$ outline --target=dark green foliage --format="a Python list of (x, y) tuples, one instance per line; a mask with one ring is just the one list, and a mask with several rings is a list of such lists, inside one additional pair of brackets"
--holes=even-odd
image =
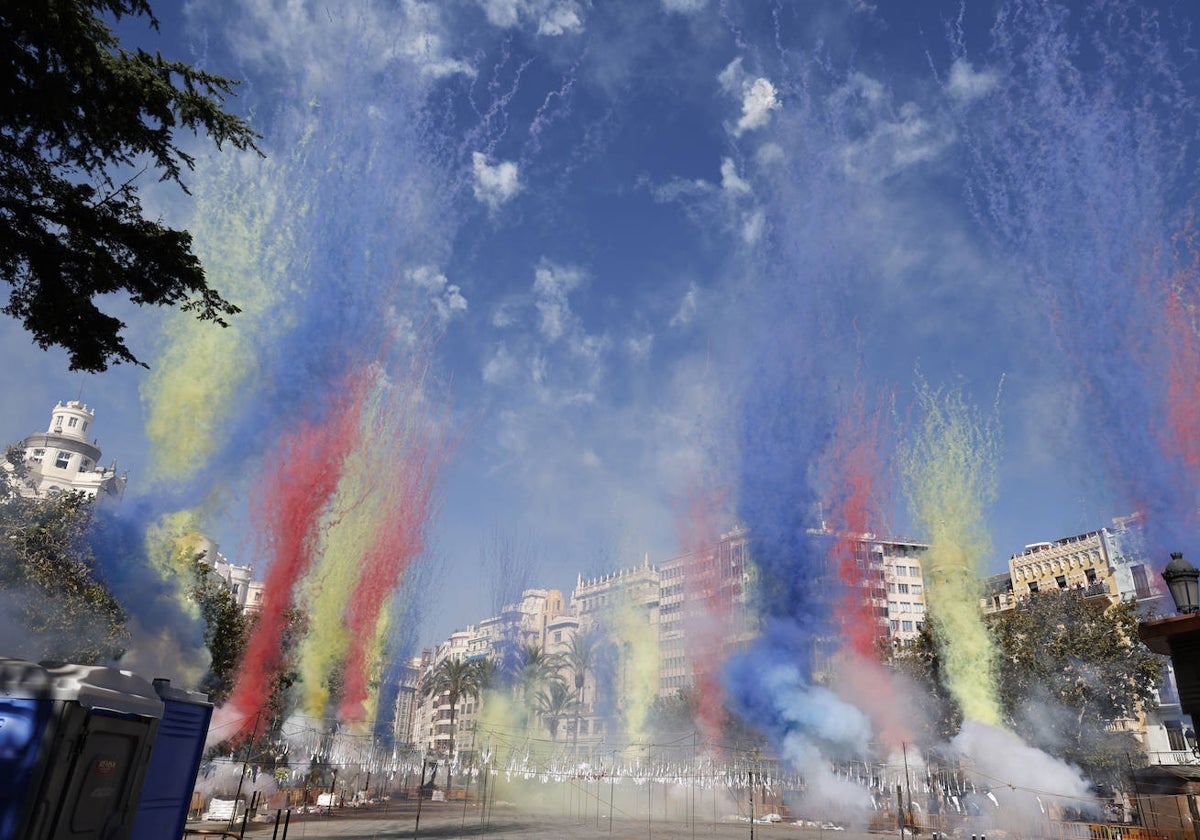
[(63, 493), (44, 500), (13, 496), (0, 501), (0, 611), (4, 618), (5, 655), (82, 664), (100, 664), (120, 658), (128, 639), (125, 613), (97, 573), (94, 557), (85, 539), (92, 517), (92, 501), (80, 493)]
[[(1156, 689), (1163, 677), (1164, 659), (1150, 652), (1137, 638), (1138, 610), (1136, 602), (1113, 603), (1106, 598), (1084, 598), (1079, 591), (1050, 591), (1030, 597), (1017, 608), (990, 615), (988, 628), (997, 648), (997, 687), (1006, 725), (1029, 744), (1080, 768), (1096, 785), (1118, 785), (1142, 750), (1126, 726), (1155, 705)], [(910, 676), (928, 699), (927, 715), (932, 729), (924, 734), (928, 745), (947, 740), (961, 727), (961, 716), (941, 681), (939, 653), (926, 629), (915, 641), (893, 651), (892, 666)]]
[(483, 691), (488, 687), (487, 682), (491, 674), (491, 669), (483, 663), (487, 660), (474, 660), (470, 661), (445, 658), (431, 672), (423, 688), (425, 695), (436, 698), (443, 697), (442, 703), (449, 706), (450, 736), (448, 747), (448, 754), (453, 757), (455, 750), (455, 724), (459, 702), (464, 696), (478, 700)]
[(1011, 726), (1031, 743), (1084, 769), (1093, 781), (1110, 786), (1128, 773), (1130, 758), (1143, 752), (1137, 740), (1122, 727), (1155, 706), (1156, 689), (1163, 677), (1165, 659), (1149, 651), (1138, 638), (1139, 611), (1135, 601), (1112, 604), (1105, 598), (1086, 598), (1071, 590), (1041, 593), (1030, 597), (1017, 609), (996, 613), (989, 624), (1000, 650), (998, 680), (1002, 704)]
[(533, 707), (538, 716), (546, 725), (550, 735), (551, 741), (557, 741), (557, 737), (559, 726), (563, 718), (576, 707), (577, 693), (563, 681), (550, 681), (533, 698)]
[(137, 182), (146, 172), (186, 189), (181, 175), (195, 163), (176, 141), (179, 130), (209, 137), (220, 148), (254, 149), (257, 136), (245, 121), (221, 110), (236, 82), (142, 50), (126, 51), (103, 18), (144, 17), (155, 30), (158, 25), (146, 0), (6, 0), (0, 7), (0, 266), (0, 276), (13, 287), (3, 312), (21, 320), (39, 347), (62, 346), (69, 352), (71, 369), (99, 371), (119, 362), (139, 363), (124, 342), (122, 321), (100, 310), (93, 299), (100, 294), (122, 293), (137, 304), (176, 306), (221, 325), (239, 310), (208, 285), (189, 234), (143, 217)]

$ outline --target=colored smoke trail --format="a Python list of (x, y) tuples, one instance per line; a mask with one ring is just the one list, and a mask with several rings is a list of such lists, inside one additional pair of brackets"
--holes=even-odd
[[(1091, 445), (1081, 448), (1081, 462), (1100, 452), (1119, 502), (1141, 511), (1150, 555), (1164, 559), (1192, 538), (1199, 474), (1185, 467), (1189, 454), (1163, 451), (1162, 442), (1172, 436), (1162, 418), (1190, 412), (1175, 402), (1161, 374), (1175, 361), (1186, 366), (1173, 375), (1193, 380), (1200, 371), (1170, 346), (1181, 334), (1162, 330), (1163, 317), (1172, 318), (1171, 277), (1178, 273), (1170, 241), (1185, 225), (1176, 185), (1189, 182), (1198, 113), (1191, 59), (1169, 42), (1176, 23), (1135, 2), (1106, 2), (1080, 6), (1040, 0), (1002, 5), (992, 27), (990, 49), (972, 54), (962, 31), (952, 33), (954, 60), (949, 87), (973, 166), (968, 185), (982, 228), (993, 237), (1004, 261), (1013, 261), (1051, 311), (1057, 338), (1082, 379), (1083, 412)], [(1174, 392), (1186, 404), (1193, 397)]]
[(878, 405), (872, 410), (866, 404), (864, 389), (860, 384), (855, 390), (852, 404), (840, 413), (827, 456), (828, 481), (832, 486), (828, 494), (827, 522), (822, 524), (834, 533), (832, 554), (842, 586), (842, 594), (837, 610), (844, 647), (863, 659), (879, 659), (880, 643), (886, 640), (886, 627), (875, 613), (872, 602), (870, 558), (858, 556), (863, 536), (881, 530), (887, 519), (882, 508), (877, 480), (886, 473), (881, 453), (884, 437), (884, 405)]
[(721, 572), (727, 559), (720, 556), (722, 549), (719, 520), (727, 506), (725, 494), (696, 489), (689, 495), (683, 521), (679, 526), (679, 547), (688, 557), (684, 565), (684, 597), (683, 601), (686, 653), (694, 684), (693, 713), (701, 738), (707, 742), (717, 742), (727, 716), (724, 693), (720, 681), (720, 670), (724, 657), (722, 643), (730, 634), (731, 591)]
[[(429, 286), (402, 291), (403, 279), (416, 267), (436, 267), (445, 259), (456, 225), (448, 213), (455, 194), (454, 169), (426, 114), (426, 98), (440, 76), (429, 51), (396, 50), (415, 31), (410, 9), (317, 10), (298, 3), (276, 10), (236, 3), (213, 3), (190, 10), (230, 38), (212, 49), (231, 48), (255, 80), (238, 104), (254, 112), (266, 157), (226, 155), (199, 159), (192, 186), (197, 202), (191, 229), (212, 283), (244, 310), (224, 331), (183, 317), (171, 321), (143, 392), (159, 490), (174, 492), (173, 505), (186, 509), (211, 500), (215, 487), (232, 498), (250, 485), (261, 491), (255, 521), (268, 544), (264, 609), (248, 647), (232, 704), (249, 717), (266, 703), (299, 591), (309, 578), (322, 520), (353, 449), (364, 392), (352, 371), (361, 358), (371, 358), (423, 317), (408, 315), (407, 298), (424, 295), (419, 311), (443, 302)], [(220, 527), (221, 520), (209, 515), (196, 524), (203, 531)], [(356, 568), (341, 577), (352, 586)]]
[(355, 442), (366, 379), (361, 377), (348, 383), (341, 404), (331, 405), (323, 422), (303, 425), (284, 441), (262, 482), (262, 491), (256, 518), (272, 558), (265, 577), (263, 603), (239, 667), (236, 683), (227, 705), (242, 715), (240, 734), (245, 734), (254, 715), (266, 709), (272, 682), (283, 661), (283, 645), (299, 585), (312, 563), (320, 519), (338, 484), (349, 447)]
[[(1166, 420), (1171, 433), (1160, 440), (1164, 458), (1177, 458), (1182, 461), (1180, 469), (1193, 476), (1200, 468), (1200, 324), (1197, 317), (1200, 312), (1200, 254), (1194, 216), (1190, 211), (1182, 231), (1175, 240), (1176, 270), (1170, 279), (1165, 316), (1166, 324), (1165, 340), (1169, 349), (1169, 359), (1166, 368), (1167, 393)], [(1197, 499), (1193, 497), (1190, 509), (1194, 518)], [(1188, 521), (1194, 526), (1194, 519)]]
[(379, 414), (368, 413), (364, 418), (368, 431), (363, 437), (362, 448), (391, 467), (380, 472), (373, 492), (379, 499), (382, 517), (377, 523), (373, 544), (362, 562), (354, 591), (344, 615), (350, 641), (346, 662), (341, 709), (342, 719), (364, 719), (372, 663), (379, 661), (388, 623), (381, 609), (400, 584), (410, 564), (426, 550), (427, 538), (426, 530), (436, 507), (435, 491), (447, 457), (447, 432), (444, 419), (432, 416), (423, 389), (425, 359), (413, 360), (408, 380), (390, 384), (392, 395)]
[[(238, 4), (214, 3), (192, 10), (198, 17), (213, 15), (255, 74), (256, 84), (242, 104), (255, 111), (267, 159), (243, 154), (199, 159), (192, 187), (197, 200), (191, 229), (212, 283), (244, 310), (225, 330), (182, 316), (169, 322), (161, 351), (143, 390), (156, 477), (184, 486), (186, 505), (248, 477), (247, 467), (308, 416), (307, 406), (337, 387), (366, 346), (370, 355), (396, 325), (397, 279), (408, 268), (439, 264), (454, 229), (447, 212), (453, 192), (445, 178), (447, 167), (423, 111), (434, 77), (406, 65), (422, 63), (424, 56), (396, 54), (410, 24), (405, 14), (369, 9), (335, 15), (296, 5), (270, 11)], [(285, 44), (255, 38), (278, 25), (289, 33)]]
[(281, 253), (288, 253), (294, 245), (272, 228), (271, 165), (249, 160), (244, 167), (236, 158), (218, 167), (215, 174), (201, 178), (196, 190), (196, 207), (191, 229), (210, 284), (243, 310), (224, 330), (199, 322), (188, 313), (177, 313), (167, 321), (162, 338), (164, 345), (141, 388), (146, 411), (145, 431), (151, 454), (150, 481), (179, 483), (193, 478), (227, 442), (229, 417), (237, 411), (238, 392), (255, 384), (264, 341), (272, 332), (272, 320), (265, 313), (276, 309), (287, 286), (262, 280), (281, 275)]
[(738, 294), (748, 299), (739, 334), (747, 338), (736, 380), (744, 390), (738, 403), (736, 506), (740, 522), (745, 525), (756, 573), (753, 593), (762, 635), (728, 662), (723, 680), (734, 710), (771, 739), (782, 760), (792, 767), (809, 766), (816, 755), (864, 755), (870, 739), (870, 725), (860, 710), (814, 682), (814, 663), (828, 654), (838, 629), (826, 539), (819, 535), (821, 501), (819, 468), (834, 431), (838, 383), (852, 378), (844, 345), (864, 277), (872, 276), (863, 235), (871, 226), (852, 224), (875, 200), (871, 189), (847, 175), (845, 112), (837, 100), (824, 94), (845, 81), (831, 78), (822, 62), (789, 55), (791, 77), (777, 81), (788, 102), (773, 118), (769, 139), (774, 152), (754, 183), (771, 220), (754, 249), (762, 263), (752, 265)]
[(985, 509), (995, 496), (998, 441), (994, 423), (985, 422), (977, 409), (968, 405), (960, 389), (933, 389), (923, 381), (917, 387), (918, 416), (913, 435), (901, 459), (912, 514), (930, 547), (923, 557), (929, 620), (942, 660), (946, 685), (966, 718), (992, 726), (1000, 726), (1001, 714), (995, 683), (994, 665), (996, 653), (979, 609), (979, 580), (991, 545), (984, 521)]
[(886, 590), (886, 580), (872, 568), (875, 559), (864, 540), (868, 534), (885, 529), (890, 518), (884, 510), (882, 479), (888, 479), (890, 470), (882, 454), (887, 451), (886, 404), (881, 401), (870, 407), (862, 383), (853, 390), (851, 404), (840, 412), (826, 458), (828, 513), (825, 528), (833, 532), (831, 553), (841, 585), (841, 596), (834, 610), (840, 629), (841, 646), (832, 661), (833, 685), (845, 702), (854, 703), (867, 715), (881, 743), (895, 753), (914, 739), (907, 693), (881, 659), (887, 640), (886, 618), (879, 617), (873, 599), (887, 596), (875, 594), (876, 588)]
[(620, 641), (620, 688), (621, 710), (626, 738), (636, 740), (646, 735), (646, 723), (651, 706), (658, 695), (659, 673), (659, 651), (656, 626), (650, 623), (644, 608), (632, 602), (632, 596), (627, 594), (623, 602), (616, 604), (612, 614), (612, 636)]
[(350, 638), (344, 618), (362, 564), (370, 557), (377, 526), (389, 514), (383, 498), (374, 492), (376, 477), (388, 471), (369, 448), (364, 445), (364, 427), (379, 415), (379, 383), (377, 378), (360, 412), (360, 426), (352, 433), (353, 445), (345, 459), (338, 484), (324, 513), (314, 554), (317, 560), (310, 576), (304, 581), (302, 600), (308, 627), (296, 655), (296, 668), (300, 678), (300, 709), (307, 717), (324, 718), (331, 693), (331, 677), (342, 672)]
[(408, 362), (407, 372), (397, 380), (378, 368), (362, 410), (353, 451), (349, 453), (331, 507), (327, 513), (319, 551), (320, 563), (304, 587), (309, 627), (298, 654), (298, 667), (303, 685), (303, 710), (312, 717), (322, 716), (330, 699), (329, 675), (341, 672), (340, 699), (342, 713), (359, 721), (367, 694), (368, 668), (376, 638), (380, 609), (398, 586), (409, 563), (424, 550), (425, 528), (433, 511), (434, 492), (444, 461), (444, 421), (431, 415), (433, 409), (424, 390), (425, 354), (419, 353)]

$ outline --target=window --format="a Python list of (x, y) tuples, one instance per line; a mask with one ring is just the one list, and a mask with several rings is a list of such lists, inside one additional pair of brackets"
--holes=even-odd
[(909, 594), (909, 584), (905, 583), (899, 583), (898, 586), (898, 590), (900, 594)]
[(1184, 734), (1182, 723), (1179, 721), (1167, 721), (1165, 725), (1170, 750), (1175, 751), (1186, 751), (1190, 749), (1187, 744)]
[(913, 622), (910, 620), (905, 620), (901, 622), (903, 631), (908, 632), (912, 632), (914, 628)]
[(1146, 598), (1150, 597), (1150, 591), (1145, 566), (1139, 564), (1131, 567), (1131, 572), (1135, 590), (1136, 598)]
[(55, 465), (57, 468), (64, 469), (68, 467), (70, 462), (71, 452), (59, 451), (56, 458)]
[(893, 583), (888, 583), (888, 592), (894, 594), (897, 592), (897, 584)]
[(920, 577), (921, 573), (920, 568), (915, 566), (911, 566), (913, 567), (909, 567), (909, 572), (911, 576), (916, 577)]
[(909, 591), (913, 594), (922, 594), (923, 591), (922, 584), (912, 584)]
[(90, 459), (81, 459), (80, 470), (81, 472), (86, 471), (90, 468), (91, 464)]
[(45, 449), (35, 449), (32, 451), (31, 460), (35, 463), (42, 463), (43, 458), (45, 453)]
[(890, 628), (893, 632), (899, 629), (899, 621), (894, 619), (889, 621)]
[(554, 636), (554, 641), (557, 643), (562, 641), (562, 635), (561, 631), (555, 631)]
[(1028, 585), (1030, 594), (1034, 594), (1038, 592), (1038, 581), (1031, 581)]
[(1092, 568), (1085, 569), (1085, 577), (1088, 584), (1089, 585), (1095, 584), (1097, 581), (1096, 571)]
[(77, 428), (79, 421), (79, 417), (72, 417), (68, 419), (68, 424), (67, 424), (69, 428)]
[(1057, 585), (1060, 590), (1065, 590), (1067, 587), (1066, 578), (1063, 574), (1059, 576), (1056, 576), (1055, 580)]

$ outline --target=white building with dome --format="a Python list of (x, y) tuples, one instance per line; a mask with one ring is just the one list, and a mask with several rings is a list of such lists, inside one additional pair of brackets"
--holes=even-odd
[[(104, 497), (122, 498), (128, 477), (117, 474), (115, 461), (107, 468), (100, 464), (101, 452), (95, 440), (89, 441), (88, 436), (94, 421), (94, 411), (78, 400), (55, 404), (47, 431), (30, 435), (22, 443), (26, 473), (23, 480), (16, 482), (17, 493), (43, 498), (60, 492), (77, 491), (93, 498)], [(13, 466), (5, 462), (6, 469), (13, 473)]]

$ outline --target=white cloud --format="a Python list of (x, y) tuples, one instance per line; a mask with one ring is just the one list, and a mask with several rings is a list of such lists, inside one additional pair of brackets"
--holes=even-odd
[(549, 10), (539, 21), (537, 31), (539, 35), (558, 36), (570, 33), (583, 32), (583, 22), (574, 4), (561, 4)]
[(895, 118), (878, 121), (863, 138), (847, 144), (842, 153), (845, 171), (849, 176), (865, 181), (881, 180), (916, 164), (935, 159), (953, 140), (953, 131), (936, 125), (923, 118), (916, 103), (905, 103)]
[(476, 71), (468, 62), (448, 57), (445, 53), (442, 36), (429, 31), (413, 32), (400, 45), (399, 52), (418, 66), (424, 74), (437, 78), (460, 74), (473, 77)]
[(685, 14), (689, 14), (697, 12), (703, 9), (707, 5), (707, 0), (661, 0), (662, 7), (669, 12), (676, 12)]
[(831, 100), (836, 103), (844, 103), (855, 98), (859, 99), (870, 108), (875, 108), (885, 103), (886, 97), (886, 91), (882, 83), (860, 72), (852, 73), (845, 83), (835, 90), (831, 96)]
[(517, 365), (515, 358), (504, 344), (500, 344), (485, 362), (482, 371), (482, 377), (485, 383), (496, 385), (510, 381), (516, 375)]
[(625, 348), (628, 355), (635, 360), (645, 360), (649, 357), (653, 348), (654, 340), (654, 334), (647, 333), (643, 335), (630, 337), (625, 342)]
[(656, 201), (664, 203), (698, 198), (712, 194), (714, 188), (711, 183), (702, 179), (684, 179), (676, 178), (666, 183), (652, 187), (651, 193)]
[(582, 273), (578, 269), (558, 266), (544, 261), (535, 271), (534, 292), (534, 304), (540, 315), (539, 331), (543, 337), (552, 342), (561, 338), (573, 324), (574, 317), (571, 312), (568, 298), (569, 294), (581, 285), (583, 281)]
[(688, 290), (681, 300), (676, 312), (669, 321), (669, 326), (673, 328), (688, 325), (696, 315), (698, 307), (698, 288), (694, 282), (689, 285)]
[(742, 231), (742, 238), (745, 243), (749, 245), (756, 244), (760, 239), (764, 230), (766, 218), (763, 211), (759, 210), (748, 214), (743, 218)]
[[(474, 68), (468, 63), (450, 56), (445, 45), (447, 29), (439, 3), (403, 0), (396, 9), (359, 9), (351, 13), (321, 4), (293, 2), (280, 3), (269, 0), (248, 0), (237, 5), (236, 17), (223, 16), (219, 21), (232, 47), (244, 62), (270, 68), (292, 79), (307, 95), (340, 94), (345, 79), (335, 68), (343, 67), (346, 51), (353, 48), (357, 69), (369, 72), (390, 70), (398, 76), (438, 78), (458, 73), (474, 76)], [(190, 4), (196, 16), (217, 15), (216, 4)], [(399, 60), (414, 66), (419, 73), (388, 67)]]
[(516, 26), (519, 20), (519, 14), (520, 4), (519, 0), (483, 0), (482, 5), (488, 20), (492, 25), (502, 28), (510, 28)]
[(995, 73), (990, 71), (975, 72), (970, 62), (960, 58), (952, 64), (948, 81), (946, 85), (946, 91), (949, 96), (961, 103), (966, 103), (984, 96), (997, 86), (998, 79)]
[(500, 206), (513, 198), (521, 189), (518, 168), (515, 162), (504, 161), (492, 166), (487, 163), (487, 157), (482, 153), (476, 152), (472, 155), (474, 178), (474, 194), (476, 199), (485, 204), (493, 211), (497, 210)]
[(430, 302), (434, 309), (439, 321), (443, 325), (456, 316), (467, 311), (468, 304), (458, 285), (449, 283), (445, 276), (430, 266), (424, 265), (408, 270), (405, 275), (406, 279), (416, 287), (428, 293)]
[(529, 21), (537, 34), (552, 37), (581, 33), (584, 29), (583, 9), (576, 0), (481, 0), (481, 5), (490, 24), (502, 28), (515, 28), (524, 21)]
[(602, 466), (602, 461), (593, 449), (587, 449), (582, 454), (581, 459), (584, 466), (591, 468), (598, 468)]
[(782, 147), (775, 143), (768, 142), (759, 147), (755, 154), (755, 160), (760, 167), (766, 167), (775, 165), (783, 162), (786, 156)]
[(736, 195), (743, 195), (751, 192), (750, 184), (738, 175), (735, 163), (731, 158), (725, 157), (722, 161), (720, 170), (722, 188), (727, 194)]
[(741, 91), (746, 80), (746, 74), (742, 67), (742, 58), (738, 57), (731, 61), (718, 75), (718, 81), (722, 89), (730, 95), (738, 95)]
[(718, 82), (722, 90), (729, 95), (740, 97), (742, 105), (742, 113), (734, 129), (735, 136), (739, 136), (744, 132), (765, 126), (769, 120), (771, 112), (782, 107), (777, 90), (771, 81), (764, 77), (753, 77), (744, 70), (742, 63), (742, 57), (738, 57), (731, 61), (717, 76)]

